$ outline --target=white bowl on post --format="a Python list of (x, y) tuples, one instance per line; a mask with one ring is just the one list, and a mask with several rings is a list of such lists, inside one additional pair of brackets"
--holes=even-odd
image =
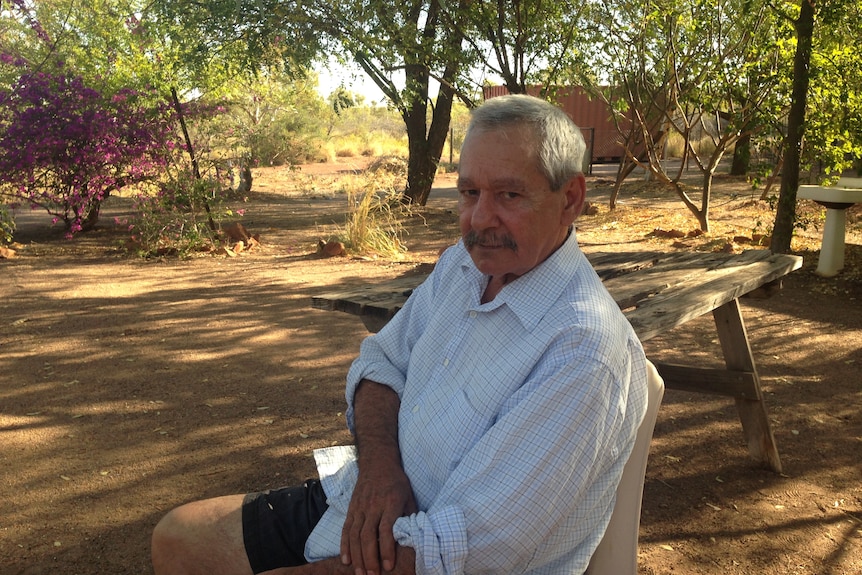
[(820, 256), (818, 262), (816, 273), (827, 278), (837, 275), (844, 267), (846, 209), (857, 203), (862, 203), (862, 178), (841, 177), (834, 186), (800, 185), (796, 197), (812, 200), (826, 208), (826, 217), (824, 225)]

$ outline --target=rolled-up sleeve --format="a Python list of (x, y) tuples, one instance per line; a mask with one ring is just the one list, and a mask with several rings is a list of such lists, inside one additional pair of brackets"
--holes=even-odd
[(346, 414), (348, 428), (354, 432), (354, 419), (353, 400), (359, 383), (365, 379), (388, 386), (402, 398), (413, 347), (416, 341), (421, 335), (434, 308), (432, 304), (438, 281), (433, 271), (428, 278), (414, 290), (401, 309), (384, 327), (381, 331), (364, 339), (360, 347), (360, 354), (348, 370), (345, 394), (348, 406)]
[(457, 506), (452, 505), (436, 511), (433, 515), (421, 512), (405, 517), (399, 518), (393, 530), (398, 544), (411, 547), (417, 550), (417, 573), (463, 573), (465, 561), (467, 557), (467, 524), (462, 510)]

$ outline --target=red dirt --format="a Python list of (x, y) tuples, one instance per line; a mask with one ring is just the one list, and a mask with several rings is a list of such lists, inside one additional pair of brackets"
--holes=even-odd
[[(0, 418), (2, 509), (0, 524), (0, 573), (35, 575), (60, 571), (72, 574), (149, 573), (149, 533), (164, 511), (189, 499), (260, 489), (301, 480), (313, 474), (311, 449), (349, 441), (343, 422), (343, 377), (366, 332), (357, 317), (311, 309), (311, 295), (379, 278), (394, 277), (434, 261), (439, 248), (457, 238), (452, 176), (441, 176), (428, 207), (407, 221), (409, 256), (401, 262), (349, 257), (320, 258), (316, 244), (344, 220), (345, 199), (328, 191), (340, 170), (362, 170), (365, 163), (311, 166), (298, 173), (275, 168), (258, 171), (242, 225), (261, 236), (262, 246), (234, 257), (208, 255), (188, 260), (141, 261), (118, 250), (124, 236), (110, 218), (129, 209), (121, 198), (109, 201), (100, 229), (68, 242), (40, 214), (19, 214), (17, 257), (0, 261)], [(646, 478), (639, 559), (641, 574), (862, 574), (862, 249), (858, 223), (850, 228), (846, 272), (831, 280), (814, 276), (819, 230), (810, 227), (795, 244), (807, 262), (769, 299), (744, 299), (744, 312), (784, 467), (782, 475), (760, 469), (749, 459), (732, 400), (669, 390), (661, 407)], [(648, 236), (653, 229), (692, 231), (695, 223), (676, 198), (642, 181), (626, 186), (617, 212), (607, 212), (608, 180), (593, 175), (588, 183), (599, 214), (580, 219), (578, 236), (587, 249), (741, 249), (754, 230), (765, 231), (772, 214), (735, 180), (720, 181), (713, 202), (713, 232), (698, 237), (678, 239)], [(710, 317), (705, 317), (646, 343), (654, 359), (718, 364), (720, 353)]]

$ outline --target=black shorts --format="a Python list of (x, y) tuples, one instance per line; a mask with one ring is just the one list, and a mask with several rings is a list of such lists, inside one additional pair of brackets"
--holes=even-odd
[(326, 497), (319, 480), (308, 480), (301, 486), (285, 488), (246, 495), (242, 508), (243, 535), (246, 552), (254, 574), (282, 567), (300, 566), (307, 563), (304, 557), (304, 550), (306, 541), (327, 508)]

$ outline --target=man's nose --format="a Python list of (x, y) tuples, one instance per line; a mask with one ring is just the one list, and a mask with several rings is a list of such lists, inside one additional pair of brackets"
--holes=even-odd
[(498, 223), (497, 208), (494, 201), (494, 195), (488, 192), (480, 192), (471, 214), (471, 224), (474, 230), (481, 230), (495, 227)]

